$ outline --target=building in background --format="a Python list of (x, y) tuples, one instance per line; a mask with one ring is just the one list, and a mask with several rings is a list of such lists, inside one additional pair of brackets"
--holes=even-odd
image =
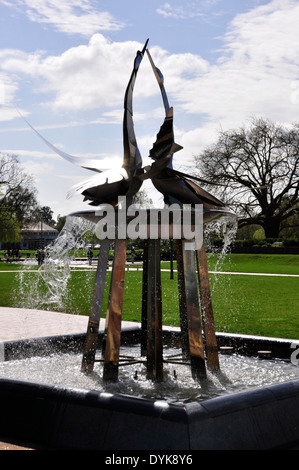
[(32, 250), (46, 247), (54, 241), (57, 237), (59, 232), (44, 222), (40, 223), (31, 224), (26, 227), (22, 228), (22, 236), (23, 240), (20, 243), (20, 249), (25, 250), (27, 249)]

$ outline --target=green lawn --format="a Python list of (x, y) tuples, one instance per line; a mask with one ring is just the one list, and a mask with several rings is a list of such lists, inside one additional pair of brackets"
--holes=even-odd
[(9, 273), (0, 273), (0, 305), (6, 307), (12, 306), (13, 302), (13, 293), (12, 295), (15, 285), (16, 279), (16, 275), (13, 273), (7, 272)]
[[(207, 254), (209, 270), (213, 271), (215, 270), (225, 272), (229, 271), (236, 272), (268, 273), (287, 274), (299, 274), (299, 255), (285, 255), (251, 254), (227, 254), (225, 257), (217, 254)], [(170, 262), (162, 262), (162, 267), (170, 269)], [(176, 268), (176, 262), (174, 262), (174, 268)]]
[(219, 276), (211, 275), (211, 279), (212, 295), (216, 327), (218, 331), (289, 338), (299, 339), (299, 278), (275, 277), (268, 277), (237, 275), (227, 276), (223, 275)]
[(261, 273), (294, 274), (299, 274), (299, 255), (290, 255), (246, 254), (228, 254), (227, 256), (219, 260), (219, 255), (209, 255), (208, 257), (210, 270), (214, 270), (215, 267), (222, 271), (244, 272)]
[[(216, 330), (233, 333), (260, 335), (299, 339), (299, 278), (216, 274), (210, 274), (211, 288), (215, 319)], [(24, 306), (63, 311), (76, 314), (88, 315), (90, 310), (91, 298), (95, 272), (73, 270), (68, 281), (67, 295), (62, 294), (62, 304), (58, 306), (48, 302), (48, 289), (42, 280), (35, 284), (40, 277), (35, 271), (21, 274), (12, 272), (18, 266), (0, 263), (0, 271), (4, 270), (8, 272), (0, 272), (0, 306)], [(222, 271), (282, 273), (299, 274), (299, 256), (279, 255), (229, 255), (220, 266)], [(125, 284), (123, 318), (130, 321), (140, 321), (142, 281), (142, 271), (126, 272)], [(163, 313), (163, 324), (179, 326), (177, 274), (172, 281), (168, 271), (162, 273)], [(209, 269), (214, 270), (217, 259), (215, 255), (209, 255)], [(108, 273), (104, 306), (108, 305), (107, 301), (110, 273)], [(28, 286), (32, 289), (28, 297)], [(162, 267), (169, 266), (163, 262)], [(22, 283), (19, 282), (22, 275)], [(59, 283), (63, 283), (60, 278)], [(39, 298), (39, 302), (34, 301)]]

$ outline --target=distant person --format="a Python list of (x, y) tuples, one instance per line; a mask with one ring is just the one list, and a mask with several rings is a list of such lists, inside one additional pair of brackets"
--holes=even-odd
[(131, 260), (132, 264), (134, 264), (135, 254), (135, 248), (136, 247), (132, 246), (131, 251)]
[(37, 257), (38, 265), (41, 266), (44, 262), (45, 254), (43, 250), (38, 250), (36, 257)]
[(92, 263), (93, 253), (90, 247), (87, 253), (88, 261), (90, 266)]

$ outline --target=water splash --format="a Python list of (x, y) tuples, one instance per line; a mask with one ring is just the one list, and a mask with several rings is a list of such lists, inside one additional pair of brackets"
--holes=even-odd
[[(208, 252), (213, 254), (217, 254), (217, 260), (213, 271), (220, 271), (223, 264), (226, 259), (231, 247), (232, 243), (236, 237), (238, 226), (238, 222), (236, 217), (227, 217), (222, 217), (213, 222), (209, 223), (205, 228), (205, 239), (206, 247)], [(218, 244), (214, 241), (217, 240)], [(220, 240), (222, 244), (219, 244)]]
[(205, 227), (205, 236), (208, 261), (210, 257), (210, 269), (213, 273), (210, 280), (210, 285), (212, 300), (217, 319), (216, 324), (217, 331), (227, 331), (227, 326), (236, 321), (238, 317), (238, 307), (235, 302), (231, 284), (231, 277), (228, 273), (224, 276), (220, 273), (224, 271), (223, 266), (226, 266), (225, 271), (230, 271), (229, 267), (231, 262), (230, 254), (232, 243), (237, 235), (238, 223), (236, 217), (222, 217)]
[(23, 308), (40, 309), (46, 310), (55, 309), (63, 309), (68, 293), (68, 284), (71, 273), (71, 264), (74, 260), (78, 251), (86, 248), (86, 243), (84, 236), (87, 231), (94, 233), (95, 225), (91, 222), (77, 217), (67, 216), (64, 227), (56, 240), (46, 248), (44, 262), (40, 267), (36, 268), (36, 263), (31, 260), (25, 261), (22, 271), (18, 274), (17, 285), (14, 291), (15, 301), (15, 305)]

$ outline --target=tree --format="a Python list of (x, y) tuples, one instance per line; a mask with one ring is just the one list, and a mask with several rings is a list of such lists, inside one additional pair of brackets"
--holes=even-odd
[(58, 232), (62, 232), (61, 231), (63, 228), (65, 224), (66, 220), (66, 216), (64, 216), (58, 215), (57, 219), (57, 223), (55, 227)]
[(3, 242), (11, 242), (16, 243), (20, 241), (21, 239), (21, 231), (19, 223), (16, 218), (15, 216), (11, 216), (11, 214), (6, 213), (4, 209), (2, 208), (0, 212), (0, 241)]
[(249, 127), (221, 132), (215, 145), (208, 148), (199, 156), (195, 157), (196, 166), (202, 178), (208, 182), (208, 189), (217, 188), (219, 197), (235, 211), (239, 217), (239, 228), (252, 224), (257, 224), (263, 227), (267, 238), (278, 238), (280, 230), (287, 227), (289, 219), (294, 221), (294, 216), (299, 213), (299, 125), (294, 125), (287, 127), (273, 123), (264, 119), (254, 119)]
[(32, 218), (35, 222), (39, 222), (41, 221), (51, 226), (52, 227), (54, 227), (56, 223), (54, 219), (53, 218), (53, 212), (49, 206), (37, 206), (34, 210), (32, 214)]
[(32, 178), (26, 174), (15, 156), (10, 156), (0, 153), (0, 185), (1, 189), (0, 200), (0, 238), (2, 241), (6, 240), (10, 237), (15, 239), (20, 230), (22, 224), (29, 218), (36, 207), (37, 203), (35, 196), (35, 191), (33, 187)]
[(54, 213), (49, 206), (42, 206), (41, 209), (41, 214), (42, 220), (46, 223), (51, 226), (53, 226), (55, 225), (55, 221), (53, 218), (53, 213)]

